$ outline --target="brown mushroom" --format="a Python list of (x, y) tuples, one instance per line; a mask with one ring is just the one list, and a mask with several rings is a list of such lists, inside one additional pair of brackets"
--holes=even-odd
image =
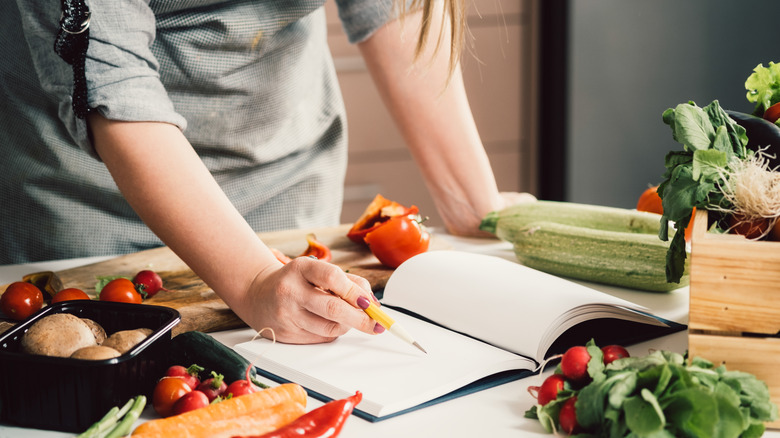
[(147, 338), (153, 332), (151, 329), (142, 328), (138, 329), (118, 331), (110, 335), (101, 345), (113, 348), (123, 354), (124, 354)]
[(33, 324), (22, 337), (21, 344), (23, 351), (33, 354), (62, 357), (68, 357), (80, 348), (96, 345), (96, 339), (90, 327), (78, 317), (65, 313), (60, 313), (45, 316)]
[(94, 346), (83, 347), (75, 351), (70, 357), (75, 359), (96, 360), (101, 360), (119, 357), (120, 353), (116, 350), (112, 348), (95, 344)]

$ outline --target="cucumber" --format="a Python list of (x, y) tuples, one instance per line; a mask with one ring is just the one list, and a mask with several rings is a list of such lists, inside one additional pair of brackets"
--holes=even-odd
[(666, 256), (670, 243), (661, 240), (658, 236), (661, 215), (625, 209), (552, 201), (538, 201), (534, 203), (516, 205), (488, 215), (482, 222), (481, 229), (492, 232), (501, 239), (511, 242), (518, 261), (526, 266), (556, 275), (593, 282), (655, 292), (667, 292), (689, 284), (689, 276), (687, 271), (678, 284), (666, 281)]
[[(168, 357), (168, 366), (175, 365), (181, 365), (188, 367), (194, 363), (204, 368), (201, 377), (210, 376), (211, 371), (222, 374), (226, 383), (229, 384), (234, 381), (246, 379), (246, 371), (250, 362), (230, 348), (219, 342), (209, 335), (198, 331), (189, 331), (177, 335), (171, 341)], [(268, 386), (256, 380), (256, 371), (253, 366), (250, 371), (250, 379), (254, 384), (266, 389)]]
[(551, 201), (538, 201), (530, 203), (518, 204), (499, 211), (490, 212), (481, 222), (480, 229), (495, 234), (499, 237), (511, 241), (500, 236), (513, 230), (526, 228), (530, 223), (544, 221), (608, 231), (615, 231), (646, 234), (658, 234), (662, 216), (656, 213), (642, 212), (636, 210), (576, 203)]

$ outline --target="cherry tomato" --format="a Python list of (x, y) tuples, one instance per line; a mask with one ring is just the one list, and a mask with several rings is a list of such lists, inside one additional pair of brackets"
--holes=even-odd
[(167, 417), (173, 414), (173, 407), (177, 400), (186, 394), (192, 391), (192, 388), (182, 379), (178, 377), (164, 377), (159, 380), (154, 389), (152, 400), (154, 409), (160, 416)]
[(557, 398), (558, 392), (564, 389), (565, 377), (560, 374), (552, 374), (544, 380), (538, 392), (537, 400), (538, 404), (543, 406)]
[(767, 108), (763, 115), (764, 119), (774, 124), (780, 117), (780, 102), (774, 104)]
[(424, 252), (428, 250), (430, 239), (430, 235), (422, 226), (413, 214), (403, 216), (395, 216), (389, 219), (381, 225), (368, 232), (365, 237), (365, 241), (372, 252), (382, 264), (395, 269), (402, 263), (413, 256)]
[(52, 304), (64, 301), (77, 300), (88, 300), (91, 298), (85, 292), (80, 289), (74, 288), (67, 288), (63, 289), (55, 294), (51, 302)]
[(172, 415), (178, 415), (190, 411), (204, 407), (209, 405), (210, 401), (204, 393), (198, 390), (194, 390), (185, 394), (175, 401), (172, 408)]
[(100, 292), (99, 300), (104, 301), (109, 301), (131, 303), (142, 303), (142, 298), (135, 288), (135, 286), (132, 281), (126, 278), (116, 278), (105, 285)]
[(603, 355), (603, 363), (606, 365), (618, 359), (625, 358), (630, 356), (628, 352), (624, 347), (617, 345), (609, 345), (601, 348)]
[(39, 310), (40, 310), (43, 304), (43, 295), (40, 289), (30, 283), (18, 281), (10, 284), (0, 298), (0, 310), (7, 316), (15, 320), (23, 320)]

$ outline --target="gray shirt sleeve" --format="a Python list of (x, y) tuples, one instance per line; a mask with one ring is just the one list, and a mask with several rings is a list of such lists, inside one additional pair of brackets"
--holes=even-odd
[(159, 64), (152, 53), (151, 46), (155, 37), (155, 16), (144, 0), (91, 0), (90, 5), (92, 16), (88, 54), (85, 66), (90, 105), (108, 119), (126, 121), (151, 121), (172, 123), (183, 129), (187, 126), (185, 119), (175, 111), (159, 76)]
[(350, 43), (358, 43), (363, 41), (371, 35), (379, 28), (399, 14), (393, 0), (374, 0), (366, 1), (344, 0), (336, 0), (342, 25)]

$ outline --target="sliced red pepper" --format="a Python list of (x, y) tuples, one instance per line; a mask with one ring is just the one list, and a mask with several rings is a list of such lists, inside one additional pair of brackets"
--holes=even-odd
[(347, 233), (347, 237), (351, 240), (357, 243), (363, 243), (365, 235), (392, 217), (419, 213), (418, 207), (414, 206), (408, 208), (394, 201), (388, 200), (378, 193), (369, 205)]
[(262, 435), (250, 436), (235, 436), (231, 438), (285, 438), (294, 437), (317, 438), (332, 438), (338, 436), (344, 424), (356, 405), (362, 400), (362, 393), (358, 391), (354, 395), (344, 399), (331, 401), (303, 415), (291, 423), (276, 430)]
[(331, 251), (328, 246), (317, 240), (315, 234), (309, 233), (306, 237), (308, 244), (308, 248), (300, 255), (301, 257), (308, 256), (314, 256), (319, 260), (326, 261), (330, 261), (332, 257)]

